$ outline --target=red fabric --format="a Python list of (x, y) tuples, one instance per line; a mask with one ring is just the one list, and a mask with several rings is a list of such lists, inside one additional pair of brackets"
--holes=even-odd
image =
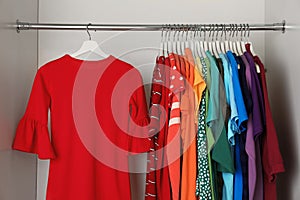
[[(164, 70), (164, 74), (162, 76), (164, 79), (164, 86), (162, 90), (162, 98), (161, 105), (165, 110), (165, 114), (161, 119), (161, 120), (165, 119), (165, 123), (163, 124), (161, 129), (158, 135), (158, 149), (164, 148), (167, 143), (168, 123), (169, 119), (170, 107), (170, 100), (168, 96), (169, 92), (169, 88), (170, 82), (169, 78), (170, 76), (170, 60), (168, 57), (164, 59), (163, 58), (159, 60), (159, 64), (163, 65)], [(169, 174), (169, 170), (167, 164), (165, 148), (160, 154), (157, 155), (158, 160), (157, 161), (157, 165), (158, 169), (157, 174), (157, 200), (170, 200), (171, 198), (171, 188)]]
[[(264, 176), (264, 200), (277, 200), (276, 183), (276, 178), (277, 174), (285, 171), (283, 160), (280, 152), (277, 135), (273, 120), (270, 106), (268, 96), (267, 86), (266, 81), (265, 70), (264, 66), (258, 56), (254, 56), (255, 63), (259, 65), (260, 71), (261, 83), (264, 99), (266, 119), (266, 133), (262, 139), (262, 160)], [(247, 51), (251, 53), (250, 50), (250, 45), (246, 44)]]
[[(88, 67), (88, 71), (91, 72), (96, 69), (108, 67), (103, 73), (96, 86), (95, 96), (93, 97), (95, 105), (94, 108), (96, 119), (104, 131), (105, 135), (111, 142), (115, 146), (126, 151), (137, 153), (148, 151), (150, 146), (149, 140), (141, 138), (137, 135), (132, 136), (126, 133), (129, 129), (131, 134), (144, 134), (142, 133), (134, 133), (135, 129), (131, 127), (132, 123), (128, 123), (129, 115), (136, 124), (143, 126), (149, 123), (142, 79), (139, 73), (135, 68), (128, 64), (111, 56), (101, 61), (90, 61), (84, 62), (66, 55), (62, 57), (46, 64), (38, 70), (33, 85), (26, 111), (18, 126), (13, 146), (14, 149), (37, 154), (41, 158), (45, 159), (50, 158), (50, 165), (46, 200), (84, 200), (122, 199), (131, 200), (129, 173), (126, 171), (120, 171), (114, 168), (104, 164), (101, 160), (96, 159), (83, 143), (74, 120), (74, 114), (72, 110), (72, 106), (74, 102), (72, 98), (76, 78), (79, 71), (83, 67)], [(120, 123), (126, 126), (127, 130), (121, 129), (115, 120), (112, 112), (111, 105), (114, 89), (119, 80), (130, 71), (132, 73), (130, 76), (130, 84), (141, 86), (132, 94), (126, 93), (126, 87), (123, 88), (122, 94), (127, 95), (129, 101), (125, 107), (121, 107), (118, 113), (118, 117), (122, 119)], [(105, 148), (107, 144), (102, 141), (94, 140), (90, 140), (98, 154), (110, 159), (113, 163), (121, 165), (128, 166), (128, 155), (123, 157), (117, 155), (112, 152), (108, 152)], [(47, 126), (48, 122), (48, 108), (51, 112), (51, 140), (50, 140)], [(83, 134), (88, 137), (95, 131), (91, 129)], [(88, 123), (92, 116), (83, 116)], [(82, 105), (92, 103), (90, 102), (85, 102), (83, 98)], [(90, 80), (86, 79), (84, 83), (88, 84)], [(118, 99), (121, 103), (123, 99)], [(75, 114), (79, 110), (74, 110)]]
[[(167, 56), (164, 61), (164, 65), (165, 71), (163, 77), (165, 77), (165, 86), (163, 89), (163, 95), (162, 93), (163, 98), (162, 105), (166, 111), (166, 115), (165, 118), (166, 122), (161, 130), (159, 134), (159, 138), (158, 143), (160, 145), (159, 148), (163, 148), (167, 145), (167, 141), (168, 125), (170, 109), (170, 99), (168, 95), (169, 94), (170, 82), (169, 78), (170, 76), (170, 60)], [(159, 180), (157, 180), (159, 185), (157, 186), (160, 188), (158, 192), (159, 192), (158, 199), (159, 200), (169, 200), (172, 198), (171, 195), (171, 188), (169, 174), (169, 170), (167, 165), (167, 161), (165, 149), (164, 149), (163, 154), (160, 158), (158, 155), (158, 159), (161, 160), (161, 164), (166, 167), (161, 168), (161, 175)]]
[(181, 180), (180, 173), (181, 166), (180, 165), (180, 153), (181, 149), (180, 142), (181, 144), (180, 121), (180, 117), (181, 113), (180, 108), (180, 94), (184, 89), (183, 85), (184, 81), (182, 76), (180, 73), (180, 68), (181, 68), (178, 55), (171, 53), (169, 55), (171, 67), (170, 74), (169, 79), (170, 77), (170, 88), (171, 90), (169, 94), (171, 102), (171, 106), (168, 132), (167, 135), (167, 142), (168, 144), (166, 148), (166, 152), (169, 165), (169, 173), (171, 189), (172, 199), (176, 200), (180, 199), (180, 184)]
[[(151, 116), (159, 118), (159, 122), (154, 119), (155, 118), (151, 119), (150, 130), (153, 129), (157, 130), (157, 135), (151, 139), (152, 145), (155, 149), (155, 153), (154, 155), (157, 159), (155, 165), (156, 171), (151, 171), (147, 174), (146, 181), (146, 192), (145, 199), (150, 200), (154, 199), (161, 200), (171, 200), (171, 190), (168, 167), (167, 165), (166, 154), (164, 148), (167, 142), (167, 137), (169, 116), (169, 96), (168, 98), (169, 91), (168, 87), (170, 83), (169, 77), (170, 71), (170, 62), (169, 58), (165, 58), (161, 55), (157, 60), (156, 66), (154, 70), (153, 79), (159, 80), (160, 84), (156, 84), (153, 80), (152, 89), (151, 104), (155, 103), (159, 103), (163, 110), (160, 109), (156, 110), (156, 108), (152, 106), (151, 111)], [(150, 169), (154, 161), (151, 157), (151, 152), (150, 154), (147, 168)], [(159, 95), (154, 92), (158, 92), (162, 95)], [(155, 185), (155, 187), (152, 186)]]
[(150, 116), (151, 120), (150, 122), (149, 133), (150, 137), (149, 138), (151, 145), (147, 160), (147, 168), (146, 183), (145, 196), (145, 200), (148, 200), (157, 199), (157, 192), (156, 187), (157, 189), (156, 181), (157, 165), (156, 161), (157, 157), (156, 152), (158, 143), (157, 142), (157, 135), (159, 131), (160, 127), (160, 115), (161, 111), (159, 106), (161, 102), (162, 86), (162, 81), (163, 83), (162, 76), (163, 70), (162, 65), (158, 65), (159, 59), (158, 57), (156, 60), (156, 64), (153, 72), (152, 83), (150, 103)]
[(282, 157), (280, 152), (277, 135), (274, 124), (270, 107), (267, 90), (266, 79), (265, 75), (264, 66), (256, 55), (254, 58), (255, 62), (259, 65), (260, 69), (260, 74), (262, 83), (262, 87), (264, 96), (264, 100), (266, 112), (266, 133), (262, 140), (262, 160), (264, 172), (264, 200), (277, 200), (276, 185), (276, 178), (277, 174), (285, 171)]

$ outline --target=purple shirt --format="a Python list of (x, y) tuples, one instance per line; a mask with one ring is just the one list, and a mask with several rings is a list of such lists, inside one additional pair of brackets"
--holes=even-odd
[[(263, 133), (264, 129), (264, 111), (263, 96), (260, 83), (257, 72), (256, 73), (256, 68), (254, 60), (250, 53), (246, 52), (245, 55), (249, 63), (250, 70), (251, 74), (251, 91), (253, 104), (252, 115), (253, 134), (255, 141), (255, 150), (256, 158), (255, 163), (256, 164), (251, 167), (256, 167), (256, 180), (254, 186), (254, 194), (253, 198), (256, 200), (263, 200), (263, 181), (262, 164), (261, 157), (260, 138), (259, 136)], [(251, 177), (249, 173), (249, 178)]]
[[(256, 180), (256, 162), (255, 145), (253, 133), (252, 111), (254, 109), (251, 109), (251, 110), (248, 114), (247, 131), (246, 136), (246, 140), (245, 149), (248, 155), (248, 171), (249, 195), (249, 199), (252, 200), (254, 197), (255, 188)], [(249, 63), (244, 61), (246, 68), (246, 76), (247, 84), (251, 92), (252, 87), (251, 72), (250, 68)], [(245, 56), (241, 58), (245, 59)]]
[(253, 134), (255, 139), (260, 135), (262, 134), (264, 127), (264, 123), (263, 119), (264, 113), (263, 99), (263, 95), (261, 89), (260, 82), (256, 71), (256, 67), (252, 56), (247, 52), (245, 52), (245, 55), (248, 61), (250, 68), (252, 85), (251, 90), (253, 105), (252, 113), (253, 115)]

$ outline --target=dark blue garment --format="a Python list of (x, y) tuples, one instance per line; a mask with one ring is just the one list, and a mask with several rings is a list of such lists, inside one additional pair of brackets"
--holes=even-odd
[(240, 153), (240, 149), (239, 138), (241, 135), (237, 134), (239, 135), (235, 135), (235, 140), (236, 142), (234, 150), (235, 150), (235, 168), (234, 183), (234, 200), (242, 200), (243, 196), (243, 175), (241, 163)]
[[(247, 85), (247, 81), (245, 71), (246, 71), (246, 67), (244, 62), (242, 58), (244, 55), (240, 56), (235, 56), (236, 60), (240, 67), (238, 71), (239, 72), (239, 76), (240, 84), (244, 101), (247, 113), (248, 115), (252, 109), (252, 99), (251, 94)], [(244, 59), (246, 59), (245, 57)]]

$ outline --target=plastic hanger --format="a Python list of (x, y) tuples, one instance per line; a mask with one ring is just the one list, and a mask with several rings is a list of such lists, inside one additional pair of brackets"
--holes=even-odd
[(176, 30), (176, 34), (177, 32), (176, 37), (177, 35), (176, 39), (176, 43), (177, 53), (178, 55), (182, 55), (182, 52), (180, 46), (180, 37), (179, 39), (180, 33), (180, 27), (177, 27)]
[(165, 31), (163, 43), (163, 55), (165, 58), (168, 57), (168, 51), (167, 47), (168, 47), (167, 43), (168, 37), (168, 27), (165, 27)]
[[(205, 57), (206, 59), (206, 53), (205, 53), (207, 49), (207, 45), (205, 49), (204, 41), (206, 40), (206, 35), (205, 26), (202, 30), (202, 27), (200, 27), (200, 47), (201, 53), (204, 59)], [(201, 33), (203, 29), (203, 39), (201, 39)]]
[(189, 42), (188, 39), (189, 32), (189, 28), (187, 25), (186, 31), (185, 44), (185, 48), (190, 48)]
[(194, 37), (195, 51), (195, 55), (196, 65), (195, 65), (197, 69), (199, 74), (200, 74), (202, 78), (203, 77), (202, 68), (201, 60), (199, 64), (198, 61), (196, 61), (202, 57), (201, 53), (200, 40), (199, 42), (200, 38), (200, 35), (199, 37), (200, 31), (198, 30), (200, 30), (198, 26), (196, 24), (194, 27)]
[(234, 51), (233, 48), (233, 43), (232, 39), (233, 41), (234, 30), (232, 26), (232, 24), (230, 24), (230, 28), (229, 39), (229, 50), (233, 52)]
[(161, 36), (160, 46), (159, 51), (159, 55), (157, 56), (162, 56), (163, 54), (163, 49), (164, 45), (163, 40), (164, 36), (163, 38), (164, 28), (165, 27), (162, 27)]
[(229, 45), (229, 40), (227, 36), (227, 31), (229, 32), (228, 35), (230, 36), (230, 30), (227, 30), (226, 27), (224, 23), (224, 32), (225, 36), (224, 34), (225, 38), (225, 42), (224, 40), (225, 48), (225, 52), (223, 53), (225, 53), (230, 50)]
[[(220, 49), (221, 53), (225, 54), (226, 52), (225, 46), (226, 34), (225, 29), (225, 25), (221, 25), (222, 30), (221, 33), (220, 40), (219, 45), (220, 43)], [(225, 34), (225, 39), (223, 39), (223, 35)]]
[(243, 53), (247, 51), (246, 50), (245, 39), (244, 39), (246, 36), (247, 31), (246, 26), (246, 24), (243, 24), (244, 36), (241, 32), (241, 37), (242, 35), (241, 39), (242, 37), (241, 41), (241, 45), (242, 51)]
[(215, 42), (216, 44), (216, 48), (218, 56), (218, 58), (221, 53), (222, 53), (220, 39), (222, 38), (219, 38), (219, 27), (220, 26), (216, 25), (216, 38)]
[(89, 53), (93, 53), (103, 58), (108, 58), (106, 57), (110, 56), (103, 51), (102, 51), (97, 42), (91, 39), (91, 36), (89, 32), (89, 28), (88, 28), (91, 24), (91, 23), (87, 25), (87, 30), (86, 28), (89, 38), (89, 40), (83, 42), (82, 47), (81, 45), (80, 49), (70, 55), (73, 57), (78, 57), (82, 55), (82, 54)]
[[(243, 52), (241, 48), (242, 33), (242, 28), (238, 29), (238, 25), (236, 23), (237, 34), (237, 38), (236, 42), (237, 52), (238, 55), (243, 55)], [(238, 37), (238, 34), (240, 30), (241, 35), (239, 39)]]
[(253, 47), (252, 42), (250, 40), (250, 27), (248, 23), (247, 25), (248, 32), (247, 39), (247, 44), (251, 45), (250, 46), (250, 50), (253, 56), (256, 56), (257, 55), (254, 50)]
[(196, 26), (195, 28), (195, 33), (194, 37), (195, 47), (195, 53), (197, 57), (201, 57), (201, 55), (200, 42), (198, 37), (199, 31), (198, 33), (199, 30)]
[(161, 35), (161, 39), (159, 51), (159, 55), (157, 56), (162, 56), (164, 52), (164, 27), (162, 27)]
[[(256, 56), (255, 51), (254, 53), (252, 42), (251, 44), (249, 37), (250, 39), (250, 28), (248, 24), (247, 23), (248, 30), (248, 34), (247, 38), (248, 42), (247, 42), (250, 46), (250, 52), (251, 52), (253, 56)], [(258, 64), (255, 64), (257, 73), (260, 73), (260, 66), (259, 68)]]
[(203, 58), (206, 58), (206, 55), (204, 47), (205, 33), (205, 29), (203, 29), (204, 31), (203, 30), (204, 35), (203, 39), (201, 38), (202, 26), (200, 26), (199, 37), (200, 48), (200, 52)]
[(208, 50), (212, 53), (210, 54), (214, 54), (212, 44), (213, 40), (212, 35), (212, 27), (210, 24), (209, 36), (208, 40), (209, 38), (208, 45)]
[(176, 33), (176, 31), (175, 24), (173, 30), (171, 28), (171, 31), (173, 31), (173, 34), (171, 42), (172, 42), (172, 52), (176, 54), (178, 54), (177, 51), (177, 44), (175, 39)]
[(217, 36), (217, 32), (214, 28), (215, 25), (213, 25), (213, 29), (212, 42), (212, 49), (213, 53), (217, 59), (218, 57), (219, 59), (219, 56), (216, 45)]
[(171, 25), (169, 25), (169, 28), (167, 40), (167, 53), (170, 54), (173, 50), (171, 38), (171, 34), (172, 28), (171, 30)]
[(234, 24), (233, 27), (233, 31), (234, 29), (232, 36), (233, 36), (232, 39), (233, 39), (232, 46), (232, 51), (237, 54), (238, 53), (236, 44), (237, 34), (236, 36), (233, 34), (237, 33), (237, 28), (236, 30)]
[(167, 30), (166, 35), (164, 42), (165, 46), (164, 44), (165, 48), (164, 52), (164, 56), (166, 59), (169, 55), (169, 53), (170, 47), (169, 49), (170, 44), (169, 46), (170, 32), (170, 27), (167, 27), (167, 28), (166, 32)]
[(195, 28), (193, 27), (191, 27), (190, 35), (191, 35), (189, 39), (190, 47), (192, 54), (194, 58), (196, 57), (195, 46)]
[(204, 26), (204, 39), (203, 44), (204, 50), (205, 52), (209, 51), (208, 44), (208, 39), (210, 39), (206, 37), (206, 26)]
[(180, 44), (182, 55), (186, 54), (185, 53), (185, 46), (184, 37), (185, 29), (183, 25), (182, 26), (182, 32), (180, 40), (180, 42), (181, 46)]

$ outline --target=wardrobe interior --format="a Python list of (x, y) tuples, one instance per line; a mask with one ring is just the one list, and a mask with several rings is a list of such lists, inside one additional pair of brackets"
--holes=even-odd
[[(298, 114), (300, 112), (299, 67), (300, 59), (299, 55), (300, 49), (300, 0), (254, 0), (250, 1), (224, 0), (150, 1), (129, 0), (125, 1), (111, 0), (102, 1), (58, 0), (49, 1), (27, 0), (0, 0), (0, 125), (0, 200), (7, 200), (32, 199), (41, 200), (45, 199), (49, 161), (39, 160), (36, 156), (11, 150), (11, 147), (17, 124), (25, 110), (33, 79), (38, 67), (67, 53), (75, 52), (88, 37), (86, 31), (23, 31), (19, 33), (14, 29), (7, 26), (15, 23), (17, 19), (21, 21), (52, 23), (75, 23), (132, 24), (136, 23), (145, 24), (188, 24), (211, 23), (274, 23), (286, 20), (287, 26), (285, 33), (268, 31), (251, 32), (250, 37), (256, 52), (264, 62), (267, 72), (267, 79), (270, 103), (277, 132), (281, 151), (284, 161), (286, 172), (278, 176), (278, 199), (298, 199), (300, 182), (299, 159), (300, 150), (297, 146), (300, 141), (300, 122)], [(153, 67), (155, 59), (159, 51), (161, 36), (161, 31), (151, 32), (130, 32), (90, 31), (92, 39), (97, 41), (104, 52), (117, 56), (136, 67), (142, 75), (146, 90), (147, 99), (149, 99)], [(135, 183), (136, 190), (134, 199), (143, 199), (144, 189), (143, 184)], [(146, 177), (139, 175), (141, 182)]]

